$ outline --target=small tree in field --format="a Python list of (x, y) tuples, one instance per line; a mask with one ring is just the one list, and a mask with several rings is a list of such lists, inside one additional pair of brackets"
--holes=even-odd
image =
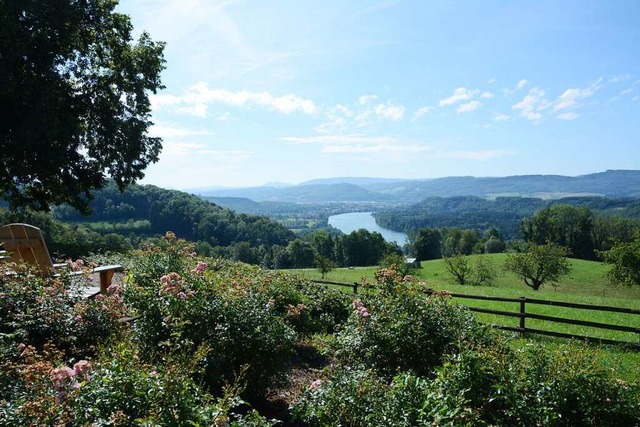
[(486, 256), (482, 255), (475, 256), (473, 275), (473, 284), (478, 286), (483, 285), (491, 285), (497, 275), (497, 272), (494, 264), (491, 259)]
[(617, 285), (634, 286), (640, 286), (640, 230), (635, 233), (633, 242), (620, 242), (613, 246), (611, 250), (602, 253), (603, 260), (611, 265), (611, 269), (608, 271), (607, 276), (613, 284)]
[(456, 282), (461, 285), (469, 284), (476, 285), (490, 285), (496, 277), (496, 271), (494, 265), (487, 257), (480, 255), (476, 256), (473, 264), (469, 262), (469, 256), (458, 254), (451, 257), (444, 258), (445, 269), (451, 274)]
[(335, 269), (335, 264), (329, 258), (319, 255), (315, 257), (315, 263), (318, 270), (321, 274), (323, 280), (327, 274), (334, 269)]
[(472, 267), (468, 261), (468, 257), (462, 254), (458, 254), (450, 257), (446, 257), (443, 259), (445, 268), (453, 277), (456, 282), (461, 285), (464, 285), (468, 283), (469, 276), (471, 275)]
[(534, 290), (538, 290), (543, 284), (555, 282), (561, 277), (568, 274), (571, 269), (569, 262), (567, 258), (568, 252), (566, 248), (550, 243), (544, 245), (540, 245), (533, 243), (529, 243), (527, 251), (519, 253), (512, 253), (508, 255), (504, 265), (504, 270), (512, 272), (525, 282), (525, 284)]

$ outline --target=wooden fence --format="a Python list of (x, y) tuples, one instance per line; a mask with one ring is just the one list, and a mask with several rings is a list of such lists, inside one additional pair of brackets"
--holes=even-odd
[[(453, 298), (517, 303), (519, 311), (511, 311), (497, 310), (464, 305), (471, 311), (509, 317), (519, 318), (519, 327), (496, 324), (490, 324), (496, 328), (516, 332), (523, 336), (528, 333), (564, 338), (574, 339), (605, 344), (618, 345), (640, 350), (640, 327), (625, 326), (545, 315), (527, 312), (527, 305), (542, 305), (564, 307), (582, 310), (589, 310), (622, 313), (637, 316), (638, 322), (634, 323), (640, 326), (640, 310), (625, 308), (553, 301), (522, 297), (518, 298), (512, 298), (472, 295), (456, 293), (449, 293)], [(632, 342), (592, 337), (531, 328), (526, 326), (526, 319), (534, 319), (551, 322), (632, 333), (636, 334), (639, 342)], [(314, 283), (352, 288), (354, 294), (358, 294), (358, 283), (347, 283), (313, 280)], [(427, 288), (426, 293), (431, 295), (437, 291)]]

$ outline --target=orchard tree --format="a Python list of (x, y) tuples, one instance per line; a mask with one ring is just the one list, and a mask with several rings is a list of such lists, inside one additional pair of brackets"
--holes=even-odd
[(470, 284), (478, 286), (485, 285), (491, 285), (497, 275), (494, 265), (490, 259), (484, 255), (476, 255), (472, 264), (469, 255), (457, 254), (450, 257), (445, 257), (443, 260), (445, 268), (459, 285), (463, 285)]
[(608, 271), (607, 276), (613, 284), (617, 285), (634, 286), (640, 286), (640, 231), (636, 231), (632, 242), (621, 242), (613, 246), (609, 251), (603, 252), (604, 261), (611, 264), (611, 269)]
[(472, 272), (472, 266), (470, 265), (468, 256), (460, 254), (457, 254), (452, 256), (443, 258), (443, 261), (445, 268), (454, 279), (458, 285), (466, 285)]
[(533, 242), (529, 243), (526, 251), (522, 252), (509, 254), (505, 260), (504, 269), (513, 273), (525, 282), (525, 284), (534, 290), (538, 290), (544, 283), (552, 283), (558, 281), (560, 277), (569, 274), (571, 269), (570, 264), (567, 258), (568, 252), (566, 248), (550, 243), (543, 245), (539, 245)]
[(323, 280), (329, 272), (334, 270), (336, 266), (334, 262), (330, 259), (326, 257), (318, 254), (315, 258), (315, 266), (320, 273)]
[(110, 177), (116, 182), (121, 191), (132, 182), (143, 177), (145, 168), (158, 160), (162, 139), (148, 136), (151, 123), (149, 94), (163, 88), (159, 75), (164, 68), (164, 43), (152, 41), (147, 33), (143, 33), (135, 43), (132, 37), (132, 26), (128, 16), (114, 12), (118, 0), (1, 0), (0, 9), (0, 198), (7, 200), (12, 208), (27, 207), (48, 211), (51, 205), (66, 203), (86, 213), (92, 190), (103, 187)]

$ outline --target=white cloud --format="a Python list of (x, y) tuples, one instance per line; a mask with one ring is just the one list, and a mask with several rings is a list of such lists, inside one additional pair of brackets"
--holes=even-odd
[(461, 113), (470, 112), (475, 110), (481, 106), (482, 106), (482, 102), (475, 100), (469, 102), (468, 103), (462, 104), (456, 109), (456, 112), (460, 114)]
[(543, 115), (539, 112), (548, 108), (551, 104), (544, 98), (545, 92), (539, 88), (532, 88), (524, 98), (519, 103), (512, 105), (512, 109), (520, 111), (521, 116), (531, 120), (539, 120)]
[(562, 113), (557, 116), (557, 119), (567, 121), (577, 119), (579, 116), (579, 114), (572, 112), (564, 112), (566, 113)]
[(515, 93), (517, 91), (522, 89), (527, 85), (529, 84), (529, 80), (523, 79), (518, 82), (514, 88), (507, 88), (503, 90), (505, 95), (511, 95)]
[(414, 114), (412, 121), (414, 121), (425, 115), (429, 114), (433, 109), (433, 107), (429, 106), (426, 106), (419, 108)]
[(637, 95), (633, 97), (632, 100), (634, 102), (638, 101), (640, 98), (640, 96), (638, 95)]
[(375, 112), (378, 117), (395, 121), (399, 121), (404, 117), (405, 107), (401, 105), (395, 105), (388, 102), (385, 104), (378, 104), (375, 108)]
[(439, 106), (443, 106), (452, 105), (458, 102), (469, 100), (480, 92), (478, 89), (471, 90), (464, 87), (460, 87), (455, 89), (453, 95), (450, 96), (439, 101)]
[(632, 77), (631, 75), (627, 74), (620, 74), (622, 75), (617, 75), (610, 78), (609, 81), (611, 83), (617, 83), (626, 81), (631, 79)]
[(230, 114), (229, 112), (225, 112), (225, 113), (218, 115), (217, 120), (224, 122), (228, 121), (230, 116)]
[(359, 97), (355, 104), (348, 106), (341, 104), (337, 104), (333, 107), (325, 109), (326, 122), (319, 125), (314, 128), (315, 132), (326, 134), (341, 134), (347, 132), (353, 127), (362, 128), (369, 127), (382, 120), (398, 121), (402, 120), (406, 111), (406, 107), (400, 104), (395, 104), (390, 101), (375, 103), (371, 102), (379, 98), (377, 95), (364, 95)]
[(624, 96), (629, 94), (633, 92), (633, 87), (630, 87), (620, 92), (619, 96)]
[(157, 95), (152, 98), (152, 102), (155, 108), (174, 107), (173, 111), (200, 117), (206, 117), (209, 104), (216, 103), (237, 107), (259, 106), (285, 114), (290, 114), (294, 112), (300, 112), (310, 115), (315, 114), (318, 109), (313, 101), (291, 94), (280, 96), (275, 96), (267, 92), (256, 92), (244, 91), (234, 92), (224, 89), (216, 88), (210, 89), (206, 83), (201, 82), (189, 88), (182, 96), (170, 95)]
[(577, 107), (580, 101), (591, 96), (599, 89), (602, 78), (597, 80), (597, 81), (585, 88), (571, 88), (564, 91), (555, 102), (552, 109), (556, 111), (560, 110)]
[(495, 114), (493, 118), (494, 121), (508, 121), (510, 118), (510, 116), (506, 114)]
[(368, 103), (377, 99), (378, 97), (377, 95), (369, 94), (368, 95), (364, 95), (360, 96), (358, 102), (360, 105), (364, 105)]
[(488, 80), (488, 84), (492, 84), (496, 82), (496, 79), (495, 78), (491, 78)]
[(493, 92), (485, 91), (480, 96), (481, 98), (486, 99), (490, 99), (495, 97), (495, 94), (491, 93)]

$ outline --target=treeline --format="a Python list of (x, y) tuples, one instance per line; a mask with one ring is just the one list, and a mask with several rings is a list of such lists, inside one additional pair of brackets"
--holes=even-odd
[(252, 248), (247, 245), (226, 248), (228, 252), (222, 255), (235, 260), (251, 264), (260, 264), (263, 268), (274, 269), (299, 268), (311, 268), (317, 266), (320, 261), (329, 262), (333, 265), (342, 267), (355, 266), (367, 266), (378, 265), (385, 256), (392, 253), (402, 254), (402, 250), (397, 244), (386, 242), (380, 233), (361, 229), (347, 235), (343, 234), (333, 235), (325, 231), (317, 231), (289, 242), (286, 246), (276, 245), (269, 247), (264, 246)]
[(433, 259), (460, 254), (466, 255), (474, 253), (491, 253), (502, 252), (508, 245), (517, 246), (521, 241), (539, 244), (553, 243), (568, 249), (571, 257), (590, 260), (599, 259), (600, 253), (609, 250), (617, 243), (631, 242), (636, 230), (640, 229), (640, 219), (607, 215), (601, 211), (595, 211), (583, 206), (579, 207), (560, 204), (555, 204), (539, 210), (532, 215), (519, 220), (517, 238), (507, 241), (499, 229), (495, 227), (484, 229), (453, 227), (434, 228), (424, 227), (409, 233), (408, 252), (422, 260)]
[(558, 205), (568, 205), (576, 207), (584, 207), (605, 217), (617, 216), (621, 217), (640, 218), (640, 199), (615, 199), (599, 197), (575, 197), (552, 200), (545, 200), (537, 198), (509, 197), (501, 197), (491, 200), (468, 196), (446, 198), (440, 197), (430, 197), (417, 204), (406, 207), (385, 210), (374, 214), (377, 224), (388, 229), (410, 233), (425, 227), (436, 228), (458, 227), (464, 229), (486, 230), (492, 227), (500, 231), (506, 241), (522, 238), (520, 224), (523, 219), (543, 209)]

